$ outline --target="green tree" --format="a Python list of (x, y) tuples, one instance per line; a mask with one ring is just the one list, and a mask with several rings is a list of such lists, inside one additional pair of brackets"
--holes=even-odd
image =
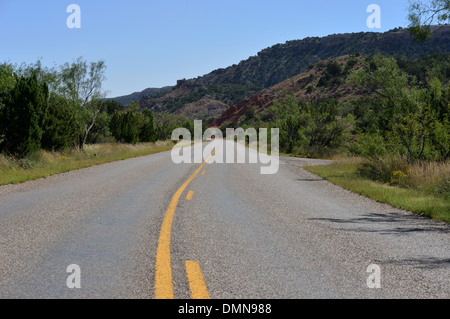
[(6, 151), (19, 157), (23, 157), (40, 148), (42, 136), (48, 108), (48, 86), (39, 82), (35, 73), (29, 77), (22, 77), (18, 78), (4, 109), (2, 117), (5, 137), (4, 146)]
[(281, 121), (281, 129), (282, 133), (280, 137), (280, 148), (286, 149), (287, 153), (292, 153), (295, 145), (299, 145), (301, 124), (298, 117), (289, 114), (286, 118)]
[(61, 78), (59, 73), (56, 67), (50, 68), (43, 66), (41, 61), (37, 60), (35, 63), (27, 64), (23, 63), (18, 67), (16, 68), (15, 72), (20, 76), (29, 77), (34, 74), (36, 74), (38, 81), (42, 83), (46, 83), (49, 89), (49, 94), (57, 92), (61, 84)]
[(140, 115), (141, 119), (140, 129), (139, 136), (139, 140), (142, 142), (155, 142), (156, 140), (156, 134), (155, 130), (154, 117), (153, 113), (149, 110), (148, 111), (147, 109), (142, 111)]
[(439, 159), (443, 161), (450, 159), (450, 116), (449, 114), (441, 121), (435, 121), (431, 123), (431, 130), (432, 144), (437, 151), (439, 155)]
[(348, 134), (353, 127), (354, 119), (352, 115), (348, 115), (345, 117), (339, 114), (338, 105), (336, 100), (329, 100), (325, 101), (319, 101), (307, 104), (307, 111), (310, 118), (306, 131), (309, 141), (309, 147), (319, 151), (324, 151), (330, 149), (336, 149), (344, 145), (345, 140), (349, 138)]
[(392, 136), (398, 140), (401, 147), (409, 162), (426, 161), (447, 161), (450, 157), (450, 124), (448, 111), (443, 119), (439, 119), (438, 113), (432, 107), (430, 103), (424, 103), (418, 111), (414, 113), (409, 113), (400, 116), (399, 121), (393, 125)]
[[(0, 146), (1, 147), (4, 142), (5, 136), (5, 125), (4, 121), (5, 111), (5, 107), (6, 99), (9, 97), (10, 93), (14, 88), (16, 82), (16, 78), (14, 75), (14, 67), (10, 64), (4, 63), (0, 65)], [(0, 148), (1, 152), (2, 149)]]
[(331, 150), (335, 150), (344, 145), (349, 138), (349, 133), (353, 129), (354, 119), (352, 115), (342, 116), (340, 113), (337, 101), (333, 99), (321, 101), (305, 102), (297, 100), (293, 93), (287, 95), (282, 99), (275, 101), (273, 108), (277, 108), (278, 117), (274, 122), (274, 126), (280, 128), (280, 149), (289, 153), (293, 153), (294, 147), (298, 147), (307, 153), (311, 151), (317, 154), (325, 153)]
[(122, 121), (123, 115), (122, 117), (123, 112), (124, 111), (120, 112), (117, 112), (113, 114), (109, 123), (109, 128), (112, 135), (117, 141), (120, 141), (122, 136)]
[(448, 23), (450, 16), (450, 0), (410, 0), (408, 19), (410, 23), (410, 32), (418, 41), (427, 41), (431, 36), (431, 25), (436, 24)]
[(0, 103), (8, 94), (14, 87), (16, 82), (16, 78), (14, 75), (14, 66), (10, 64), (4, 63), (0, 65)]
[(119, 103), (114, 100), (107, 100), (105, 101), (101, 101), (102, 105), (102, 109), (109, 115), (113, 115), (114, 113), (120, 111), (122, 111), (126, 108), (121, 104)]
[(140, 130), (142, 123), (143, 116), (138, 112), (136, 107), (131, 107), (130, 109), (125, 111), (117, 112), (112, 116), (109, 126), (111, 132), (114, 138), (118, 141), (124, 143), (136, 144), (139, 140), (140, 134)]
[(93, 127), (104, 105), (100, 101), (103, 96), (101, 89), (103, 82), (105, 78), (104, 74), (106, 66), (104, 61), (93, 62), (89, 64), (80, 57), (76, 62), (64, 64), (61, 68), (60, 73), (61, 85), (59, 88), (60, 93), (64, 95), (71, 103), (74, 108), (77, 115), (77, 120), (79, 131), (79, 135), (77, 143), (81, 150), (83, 149), (89, 134)]
[(137, 124), (137, 113), (133, 111), (129, 110), (123, 114), (122, 123), (122, 138), (121, 140), (126, 143), (135, 144), (139, 141), (139, 128)]
[(374, 132), (379, 130), (385, 140), (385, 144), (389, 146), (391, 153), (396, 153), (406, 156), (409, 162), (428, 160), (446, 160), (449, 156), (450, 129), (448, 125), (449, 113), (449, 91), (448, 84), (444, 85), (437, 77), (433, 77), (433, 70), (426, 71), (429, 78), (425, 83), (418, 83), (399, 68), (394, 59), (377, 55), (367, 60), (365, 69), (354, 72), (350, 75), (350, 83), (360, 88), (373, 92), (377, 94), (377, 102), (371, 104), (372, 110), (363, 112), (377, 125), (369, 130)]
[(399, 122), (393, 125), (393, 135), (399, 139), (401, 144), (405, 149), (407, 158), (409, 162), (414, 162), (419, 160), (434, 159), (431, 153), (431, 147), (430, 143), (431, 139), (429, 127), (432, 120), (430, 117), (429, 110), (424, 110), (419, 113), (409, 113), (400, 117)]
[[(177, 128), (186, 128), (191, 131), (193, 131), (193, 124), (186, 116), (182, 115), (178, 115), (166, 113), (162, 113), (158, 112), (159, 113), (154, 113), (154, 118), (156, 135), (156, 139), (164, 141), (165, 140), (170, 140), (172, 135), (173, 130)], [(203, 130), (206, 130), (205, 126), (203, 126)]]
[(65, 98), (56, 94), (52, 94), (49, 100), (49, 107), (46, 121), (44, 127), (44, 131), (41, 144), (43, 149), (52, 150), (61, 150), (71, 147), (77, 134), (76, 118), (73, 110)]
[(348, 80), (349, 84), (362, 90), (375, 93), (377, 99), (383, 102), (377, 105), (377, 122), (381, 131), (386, 131), (391, 130), (393, 123), (397, 123), (399, 115), (413, 112), (418, 109), (417, 91), (410, 90), (410, 87), (415, 85), (414, 79), (410, 79), (407, 73), (400, 69), (395, 59), (391, 57), (386, 57), (380, 54), (366, 58), (364, 67), (351, 73)]

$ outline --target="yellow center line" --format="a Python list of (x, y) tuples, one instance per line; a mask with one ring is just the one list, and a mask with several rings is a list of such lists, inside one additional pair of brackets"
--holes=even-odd
[(206, 170), (202, 172), (201, 175), (205, 175), (206, 174)]
[(186, 200), (190, 200), (189, 201), (193, 199), (194, 193), (194, 191), (189, 191), (186, 197)]
[(192, 299), (210, 299), (210, 298), (204, 279), (199, 263), (194, 261), (186, 261), (185, 263), (188, 280), (190, 288), (191, 294)]
[(174, 299), (171, 263), (170, 245), (172, 224), (175, 212), (178, 202), (183, 192), (202, 169), (212, 156), (214, 152), (201, 165), (185, 183), (180, 187), (172, 198), (166, 213), (161, 227), (160, 234), (156, 256), (155, 273), (155, 299)]

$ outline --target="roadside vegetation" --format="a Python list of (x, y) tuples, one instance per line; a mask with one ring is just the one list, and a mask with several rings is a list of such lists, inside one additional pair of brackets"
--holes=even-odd
[(68, 149), (61, 151), (51, 151), (41, 150), (34, 152), (23, 158), (16, 158), (2, 154), (0, 157), (0, 185), (14, 184), (46, 177), (92, 166), (156, 153), (170, 150), (175, 145), (171, 142), (157, 142), (155, 143), (123, 144), (117, 143), (112, 143), (92, 144), (86, 145), (84, 151), (73, 149)]
[(397, 169), (399, 163), (401, 169), (404, 163), (393, 162), (387, 163), (384, 169), (387, 175), (391, 176), (390, 182), (382, 182), (381, 180), (368, 177), (366, 171), (367, 167), (367, 163), (364, 158), (356, 157), (341, 157), (335, 158), (332, 165), (303, 167), (313, 173), (324, 178), (337, 185), (380, 202), (387, 203), (395, 207), (410, 211), (416, 214), (428, 217), (438, 221), (442, 221), (450, 223), (450, 163), (434, 163), (432, 162), (415, 164), (407, 167), (409, 174), (399, 173), (403, 171)]
[(235, 126), (250, 127), (280, 127), (280, 152), (294, 156), (332, 159), (338, 156), (340, 160), (329, 166), (322, 166), (309, 169), (337, 184), (380, 201), (440, 220), (450, 221), (450, 88), (449, 84), (450, 68), (450, 54), (423, 55), (416, 59), (386, 56), (379, 54), (371, 56), (351, 56), (339, 64), (335, 59), (320, 63), (321, 75), (311, 90), (329, 92), (344, 84), (352, 96), (347, 94), (345, 101), (334, 96), (321, 99), (307, 100), (297, 97), (294, 92), (287, 92), (269, 107), (260, 111), (248, 111)]
[[(225, 122), (220, 129), (225, 133), (226, 128), (280, 128), (280, 153), (294, 156), (324, 158), (340, 158), (333, 165), (308, 169), (342, 186), (380, 201), (440, 220), (449, 221), (450, 183), (450, 52), (425, 54), (413, 59), (394, 49), (396, 56), (361, 52), (311, 64), (309, 70), (315, 69), (302, 89), (307, 93), (283, 91), (271, 105), (261, 110), (250, 106), (237, 122)], [(112, 100), (106, 100), (102, 87), (106, 66), (103, 60), (89, 63), (81, 58), (73, 62), (51, 68), (43, 67), (39, 61), (30, 65), (0, 64), (0, 184), (15, 183), (102, 163), (169, 149), (174, 144), (157, 142), (170, 140), (173, 129), (183, 127), (193, 132), (193, 121), (185, 116), (173, 113), (185, 105), (209, 95), (229, 103), (235, 103), (263, 88), (278, 83), (289, 76), (284, 71), (282, 76), (270, 75), (269, 69), (259, 66), (257, 81), (249, 81), (249, 75), (241, 69), (255, 59), (260, 60), (270, 52), (278, 52), (279, 45), (265, 51), (256, 58), (211, 75), (214, 79), (207, 90), (199, 83), (181, 80), (177, 86), (189, 85), (195, 90), (179, 99), (167, 99), (164, 105), (150, 104), (154, 112), (135, 102), (124, 106)], [(425, 41), (431, 37), (432, 21), (448, 21), (449, 0), (435, 0), (428, 7), (421, 1), (413, 1), (410, 10), (410, 31), (419, 41)], [(268, 59), (274, 63), (290, 61), (285, 71), (291, 76), (300, 69), (294, 63), (299, 54), (297, 50), (288, 50), (283, 59), (277, 54)], [(297, 64), (314, 63), (311, 57)], [(318, 44), (318, 39), (310, 38), (304, 41)], [(167, 91), (154, 95), (155, 99), (162, 98)], [(286, 49), (295, 44), (287, 42)]]
[(148, 110), (139, 110), (136, 104), (124, 106), (112, 100), (104, 99), (102, 88), (106, 66), (103, 61), (89, 63), (81, 58), (73, 62), (51, 68), (43, 67), (39, 61), (34, 64), (17, 66), (7, 63), (0, 64), (0, 185), (21, 182), (107, 162), (168, 150), (174, 144), (170, 142), (156, 142), (170, 140), (172, 132), (175, 128), (182, 127), (192, 128), (193, 124), (185, 116), (161, 113), (155, 114)]
[(450, 89), (449, 85), (450, 65), (449, 54), (445, 55), (423, 56), (419, 59), (411, 61), (401, 58), (386, 57), (379, 55), (367, 57), (362, 68), (351, 73), (346, 81), (364, 92), (374, 93), (370, 96), (355, 100), (354, 104), (342, 107), (353, 116), (353, 127), (349, 130), (350, 135), (335, 152), (334, 157), (340, 154), (334, 164), (321, 167), (311, 167), (307, 169), (343, 187), (381, 202), (442, 221), (450, 222)]

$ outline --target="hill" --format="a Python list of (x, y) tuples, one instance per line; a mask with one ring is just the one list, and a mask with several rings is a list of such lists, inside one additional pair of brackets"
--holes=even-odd
[[(139, 101), (140, 108), (148, 108), (154, 111), (160, 111), (184, 114), (192, 118), (212, 119), (218, 116), (230, 106), (249, 98), (264, 89), (269, 88), (281, 82), (304, 72), (311, 66), (323, 60), (354, 54), (368, 55), (379, 53), (410, 58), (415, 58), (427, 53), (444, 52), (450, 52), (450, 26), (434, 27), (433, 36), (429, 42), (425, 43), (416, 42), (407, 29), (399, 28), (383, 33), (366, 32), (330, 35), (325, 37), (311, 37), (300, 40), (289, 41), (283, 44), (278, 44), (263, 50), (256, 55), (227, 68), (216, 70), (206, 75), (193, 79), (178, 81), (177, 85), (154, 94), (141, 94)], [(132, 98), (137, 98), (140, 94), (135, 94)]]
[(228, 108), (221, 116), (217, 118), (211, 123), (210, 127), (220, 127), (224, 125), (229, 125), (234, 126), (251, 110), (251, 114), (257, 114), (271, 106), (276, 100), (281, 99), (288, 94), (292, 94), (297, 100), (310, 101), (334, 97), (342, 102), (356, 99), (364, 94), (369, 96), (371, 92), (358, 92), (348, 85), (345, 80), (350, 71), (358, 69), (364, 60), (363, 56), (347, 55), (342, 57), (334, 58), (322, 61), (315, 65), (308, 68), (308, 70), (286, 80), (262, 91), (255, 95)]
[(148, 88), (140, 92), (135, 92), (131, 94), (117, 97), (111, 99), (123, 105), (128, 105), (133, 102), (136, 102), (144, 98), (163, 92), (169, 91), (172, 87), (168, 86), (169, 87), (157, 88)]
[[(311, 65), (308, 70), (266, 89), (253, 96), (230, 107), (210, 124), (210, 127), (236, 126), (246, 124), (246, 118), (248, 114), (255, 115), (262, 112), (271, 106), (278, 100), (283, 99), (288, 94), (294, 96), (296, 100), (308, 102), (328, 99), (332, 98), (339, 102), (350, 103), (366, 98), (374, 97), (374, 91), (358, 89), (350, 85), (347, 80), (350, 73), (360, 69), (368, 57), (357, 54), (344, 56), (321, 61), (315, 65)], [(402, 57), (397, 57), (397, 63), (400, 68), (420, 83), (424, 83), (429, 76), (427, 72), (435, 67), (440, 70), (440, 78), (446, 84), (450, 77), (450, 53), (436, 53), (428, 55), (423, 55), (419, 58), (409, 59)]]
[(289, 41), (284, 44), (278, 44), (261, 51), (257, 55), (228, 68), (214, 71), (209, 74), (194, 80), (195, 83), (200, 83), (206, 86), (230, 83), (242, 85), (252, 85), (267, 88), (305, 71), (309, 65), (331, 58), (352, 54), (371, 55), (377, 53), (382, 53), (386, 55), (403, 56), (410, 58), (415, 58), (425, 53), (450, 52), (450, 26), (434, 27), (433, 37), (429, 42), (423, 43), (417, 42), (409, 33), (407, 29), (399, 28), (383, 33), (365, 32), (329, 35), (325, 37), (309, 37), (302, 40)]

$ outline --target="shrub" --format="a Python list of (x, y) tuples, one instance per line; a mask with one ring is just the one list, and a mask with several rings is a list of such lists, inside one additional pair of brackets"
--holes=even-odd
[(384, 138), (378, 133), (367, 133), (358, 135), (357, 142), (350, 146), (350, 150), (354, 155), (358, 155), (367, 158), (375, 158), (386, 155), (386, 144)]
[(336, 77), (342, 74), (342, 68), (341, 66), (338, 62), (334, 61), (331, 61), (327, 64), (326, 69), (327, 73), (331, 75), (332, 77)]
[(387, 155), (383, 157), (375, 157), (364, 161), (358, 171), (362, 176), (368, 177), (368, 178), (386, 183), (392, 183), (394, 179), (394, 171), (397, 179), (401, 175), (401, 171), (404, 175), (408, 175), (409, 171), (408, 163), (406, 158), (398, 156), (392, 155)]
[(400, 187), (420, 190), (434, 195), (450, 197), (450, 162), (441, 162), (423, 161), (412, 164), (408, 164), (407, 158), (403, 156), (384, 155), (386, 156), (364, 160), (358, 169), (358, 173), (365, 177)]
[(65, 99), (54, 96), (50, 100), (47, 118), (44, 128), (44, 131), (41, 143), (43, 148), (50, 151), (68, 148), (72, 145), (77, 135), (77, 124), (74, 111), (65, 103)]
[(47, 85), (39, 83), (36, 72), (29, 77), (22, 77), (18, 79), (16, 85), (12, 91), (2, 115), (2, 125), (4, 129), (4, 142), (5, 150), (10, 153), (22, 158), (31, 153), (40, 149), (43, 132), (43, 128), (46, 118), (48, 106), (48, 97), (49, 93)]

